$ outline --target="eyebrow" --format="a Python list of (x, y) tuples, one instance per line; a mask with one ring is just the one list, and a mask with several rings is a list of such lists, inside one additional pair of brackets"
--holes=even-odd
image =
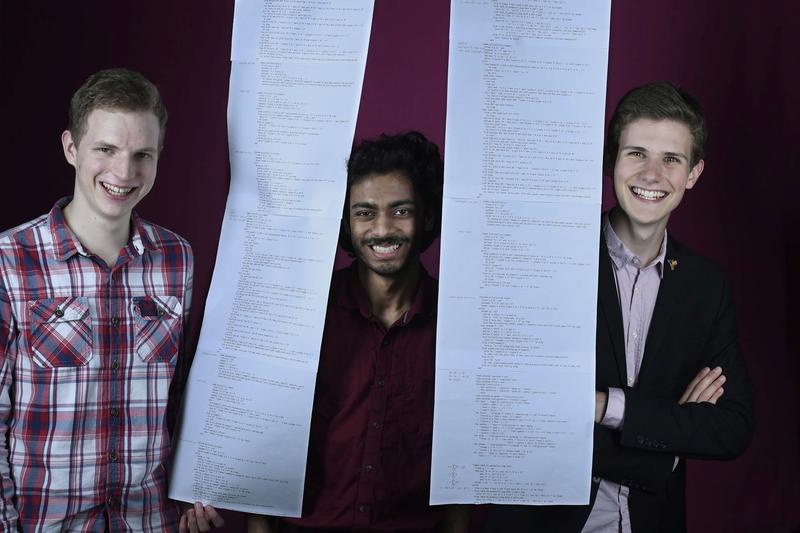
[[(643, 152), (650, 153), (650, 150), (644, 147), (638, 146), (632, 146), (631, 145), (622, 147), (622, 151), (626, 151), (630, 150)], [(679, 152), (666, 151), (668, 152), (664, 152), (664, 156), (670, 156), (680, 158), (688, 161), (689, 158), (684, 154)]]
[[(115, 150), (119, 150), (119, 147), (112, 142), (98, 140), (93, 143), (93, 146), (98, 147), (104, 147), (111, 148)], [(132, 151), (135, 153), (140, 153), (144, 152), (151, 153), (157, 153), (158, 151), (156, 147), (141, 147)]]
[(685, 155), (679, 152), (665, 152), (664, 156), (665, 155), (670, 156), (686, 160), (688, 161), (688, 157)]
[[(352, 204), (350, 208), (351, 210), (356, 209), (365, 209), (363, 208), (373, 209), (377, 208), (377, 204), (370, 202), (357, 202), (359, 203)], [(398, 200), (390, 203), (388, 207), (392, 208), (397, 207), (403, 205), (416, 205), (416, 202), (412, 199), (406, 199), (402, 200)]]

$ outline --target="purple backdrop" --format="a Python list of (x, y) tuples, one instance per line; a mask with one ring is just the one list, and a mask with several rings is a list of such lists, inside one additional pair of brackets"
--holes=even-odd
[[(668, 2), (614, 1), (608, 83), (609, 109), (630, 86), (653, 80), (673, 80), (698, 95), (706, 107), (710, 132), (705, 171), (697, 187), (689, 193), (669, 228), (677, 237), (726, 266), (734, 279), (743, 344), (757, 389), (758, 431), (750, 449), (743, 458), (727, 463), (689, 462), (689, 530), (708, 532), (765, 531), (800, 531), (800, 446), (797, 302), (800, 298), (798, 216), (791, 196), (800, 165), (800, 154), (794, 144), (800, 113), (798, 57), (800, 18), (791, 0), (760, 3), (760, 10), (747, 1), (675, 0)], [(104, 67), (125, 66), (141, 71), (159, 84), (171, 116), (156, 188), (139, 208), (143, 215), (183, 234), (194, 246), (196, 257), (194, 332), (198, 331), (213, 265), (229, 178), (226, 133), (226, 110), (233, 1), (152, 1), (114, 3), (86, 0), (79, 2), (0, 2), (0, 40), (2, 147), (9, 157), (0, 228), (10, 227), (47, 211), (57, 197), (71, 193), (74, 174), (61, 155), (59, 136), (65, 124), (68, 97), (90, 73)], [(444, 139), (449, 5), (445, 0), (376, 0), (372, 37), (356, 134), (357, 138), (416, 128), (441, 145)], [(229, 532), (242, 531), (241, 518), (227, 512)], [(433, 271), (438, 267), (438, 250), (432, 249), (424, 259)], [(614, 202), (606, 180), (605, 208)]]

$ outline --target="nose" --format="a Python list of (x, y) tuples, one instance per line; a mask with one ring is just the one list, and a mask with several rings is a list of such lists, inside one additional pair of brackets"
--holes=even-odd
[(379, 237), (386, 236), (391, 234), (393, 229), (392, 218), (388, 213), (380, 212), (376, 217), (374, 221), (373, 230), (374, 235)]
[(649, 158), (645, 163), (644, 167), (641, 174), (644, 179), (649, 182), (653, 182), (658, 181), (661, 175), (662, 171), (662, 167), (660, 161), (654, 158)]
[(116, 156), (112, 167), (112, 171), (115, 176), (116, 177), (122, 180), (130, 179), (135, 173), (135, 163), (132, 158), (126, 154), (122, 153)]

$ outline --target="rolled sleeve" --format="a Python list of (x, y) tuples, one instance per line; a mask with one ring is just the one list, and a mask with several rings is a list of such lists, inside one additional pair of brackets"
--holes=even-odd
[(609, 387), (607, 404), (605, 413), (600, 423), (601, 425), (610, 429), (621, 429), (624, 421), (625, 401), (625, 395), (622, 389), (614, 387)]

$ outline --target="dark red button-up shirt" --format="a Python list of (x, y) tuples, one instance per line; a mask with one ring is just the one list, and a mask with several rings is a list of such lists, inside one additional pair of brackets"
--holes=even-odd
[(305, 492), (303, 519), (286, 520), (299, 527), (357, 529), (379, 531), (425, 531), (433, 529), (442, 515), (441, 509), (428, 506), (430, 476), (435, 358), (435, 342), (437, 283), (424, 270), (411, 308), (387, 330), (370, 311), (366, 294), (359, 280), (357, 262), (350, 267), (334, 273), (321, 351), (312, 419)]

